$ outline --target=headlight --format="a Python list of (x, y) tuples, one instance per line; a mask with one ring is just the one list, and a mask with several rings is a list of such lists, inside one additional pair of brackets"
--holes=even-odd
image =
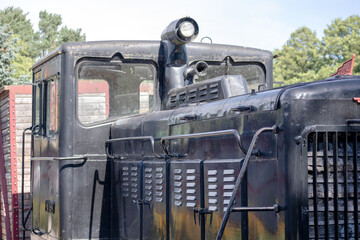
[(161, 36), (162, 41), (163, 40), (167, 40), (171, 42), (176, 45), (182, 45), (192, 41), (197, 37), (199, 30), (199, 28), (195, 20), (191, 18), (187, 17), (185, 17), (172, 22), (168, 26), (163, 32)]
[(195, 27), (194, 26), (191, 22), (185, 21), (186, 22), (182, 22), (179, 27), (178, 33), (184, 38), (188, 38), (194, 35), (195, 31)]

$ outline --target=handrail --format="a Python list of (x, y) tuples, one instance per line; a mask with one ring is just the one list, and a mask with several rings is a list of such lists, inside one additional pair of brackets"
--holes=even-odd
[(251, 155), (253, 149), (258, 138), (261, 133), (270, 131), (274, 133), (275, 135), (278, 131), (278, 127), (275, 125), (271, 127), (265, 127), (258, 130), (253, 137), (246, 155), (243, 164), (241, 168), (237, 179), (234, 187), (234, 191), (233, 191), (230, 199), (224, 216), (219, 230), (216, 239), (219, 240), (221, 239), (225, 229), (228, 220), (230, 215), (233, 203), (234, 203), (235, 197), (239, 188), (246, 171)]
[(124, 141), (141, 140), (146, 140), (150, 141), (151, 146), (153, 155), (157, 158), (162, 159), (164, 158), (164, 156), (156, 154), (155, 152), (154, 143), (154, 138), (151, 136), (139, 136), (137, 137), (130, 137), (111, 139), (106, 141), (105, 144), (105, 148), (107, 156), (108, 157), (112, 159), (114, 159), (117, 157), (111, 154), (110, 155), (109, 148), (110, 144), (115, 142)]
[(247, 152), (243, 146), (241, 141), (241, 137), (238, 131), (234, 129), (230, 129), (226, 130), (216, 131), (199, 133), (187, 134), (178, 135), (163, 137), (161, 139), (161, 145), (166, 155), (173, 157), (178, 157), (169, 153), (165, 143), (168, 140), (179, 139), (200, 138), (205, 137), (221, 136), (228, 135), (234, 135), (237, 141), (239, 147), (241, 151), (245, 154), (247, 154)]
[(35, 161), (44, 160), (48, 160), (63, 161), (78, 160), (82, 160), (87, 161), (89, 157), (88, 155), (77, 155), (79, 156), (74, 155), (76, 156), (64, 157), (32, 157), (31, 160)]
[(24, 178), (25, 160), (25, 140), (26, 132), (30, 130), (31, 130), (31, 133), (34, 134), (36, 128), (39, 128), (39, 125), (35, 125), (27, 128), (23, 130), (22, 139), (22, 172), (21, 191), (21, 205), (22, 209), (21, 220), (23, 231), (23, 238), (25, 238), (25, 231), (31, 231), (34, 229), (32, 228), (30, 229), (26, 227), (26, 223), (30, 214), (32, 210), (32, 207), (29, 211), (25, 219), (24, 212)]
[[(25, 238), (25, 231), (30, 231), (33, 229), (29, 229), (26, 227), (26, 223), (28, 218), (27, 217), (25, 222), (24, 209), (24, 178), (25, 160), (25, 138), (26, 132), (30, 130), (33, 131), (34, 129), (34, 127), (29, 127), (25, 129), (24, 130), (22, 136), (22, 169), (21, 194), (21, 208), (22, 206), (21, 216), (23, 232), (23, 238)], [(31, 212), (30, 210), (29, 212)]]

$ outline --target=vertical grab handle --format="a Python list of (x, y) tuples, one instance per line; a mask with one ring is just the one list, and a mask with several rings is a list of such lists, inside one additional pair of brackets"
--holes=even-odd
[(253, 137), (250, 145), (244, 160), (244, 162), (241, 168), (237, 179), (234, 187), (234, 191), (233, 191), (227, 208), (224, 216), (219, 230), (216, 239), (219, 240), (221, 239), (225, 229), (228, 220), (231, 212), (231, 209), (235, 199), (235, 197), (239, 188), (245, 173), (247, 169), (248, 163), (250, 159), (252, 151), (258, 138), (261, 133), (266, 132), (273, 132), (275, 135), (278, 131), (278, 127), (275, 125), (272, 127), (265, 127), (258, 130)]
[(34, 125), (36, 126), (29, 127), (25, 129), (24, 130), (22, 136), (22, 172), (21, 191), (21, 203), (22, 211), (21, 216), (23, 232), (23, 237), (25, 240), (25, 231), (33, 231), (33, 228), (30, 229), (26, 227), (26, 223), (29, 217), (32, 210), (32, 207), (25, 218), (24, 213), (24, 177), (25, 159), (25, 136), (27, 131), (31, 130), (31, 133), (34, 134), (36, 129), (39, 128), (39, 125)]

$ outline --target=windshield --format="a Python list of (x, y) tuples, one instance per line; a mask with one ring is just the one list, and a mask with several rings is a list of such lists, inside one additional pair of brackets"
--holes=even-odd
[(130, 62), (98, 60), (87, 60), (82, 62), (78, 65), (77, 76), (77, 115), (80, 122), (86, 125), (109, 120), (119, 117), (132, 115), (136, 114), (145, 113), (152, 110), (154, 103), (153, 99), (154, 93), (155, 67), (149, 63)]

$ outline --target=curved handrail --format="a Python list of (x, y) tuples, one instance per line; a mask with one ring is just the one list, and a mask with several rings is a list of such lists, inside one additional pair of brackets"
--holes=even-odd
[(164, 158), (164, 156), (156, 154), (155, 152), (154, 145), (154, 138), (151, 136), (140, 136), (138, 137), (130, 137), (111, 139), (106, 141), (105, 144), (105, 148), (107, 156), (108, 157), (112, 159), (115, 159), (116, 157), (114, 155), (110, 154), (109, 149), (110, 144), (115, 142), (124, 141), (141, 140), (146, 140), (150, 141), (151, 147), (152, 147), (152, 151), (153, 155), (157, 158), (162, 159)]
[(238, 145), (238, 146), (243, 153), (246, 154), (247, 152), (243, 146), (242, 144), (241, 137), (238, 131), (234, 129), (227, 129), (229, 130), (224, 130), (200, 133), (186, 134), (169, 136), (161, 138), (161, 146), (166, 154), (167, 155), (171, 157), (178, 157), (169, 153), (165, 142), (169, 140), (180, 139), (198, 138), (207, 137), (219, 136), (232, 135), (236, 138)]

